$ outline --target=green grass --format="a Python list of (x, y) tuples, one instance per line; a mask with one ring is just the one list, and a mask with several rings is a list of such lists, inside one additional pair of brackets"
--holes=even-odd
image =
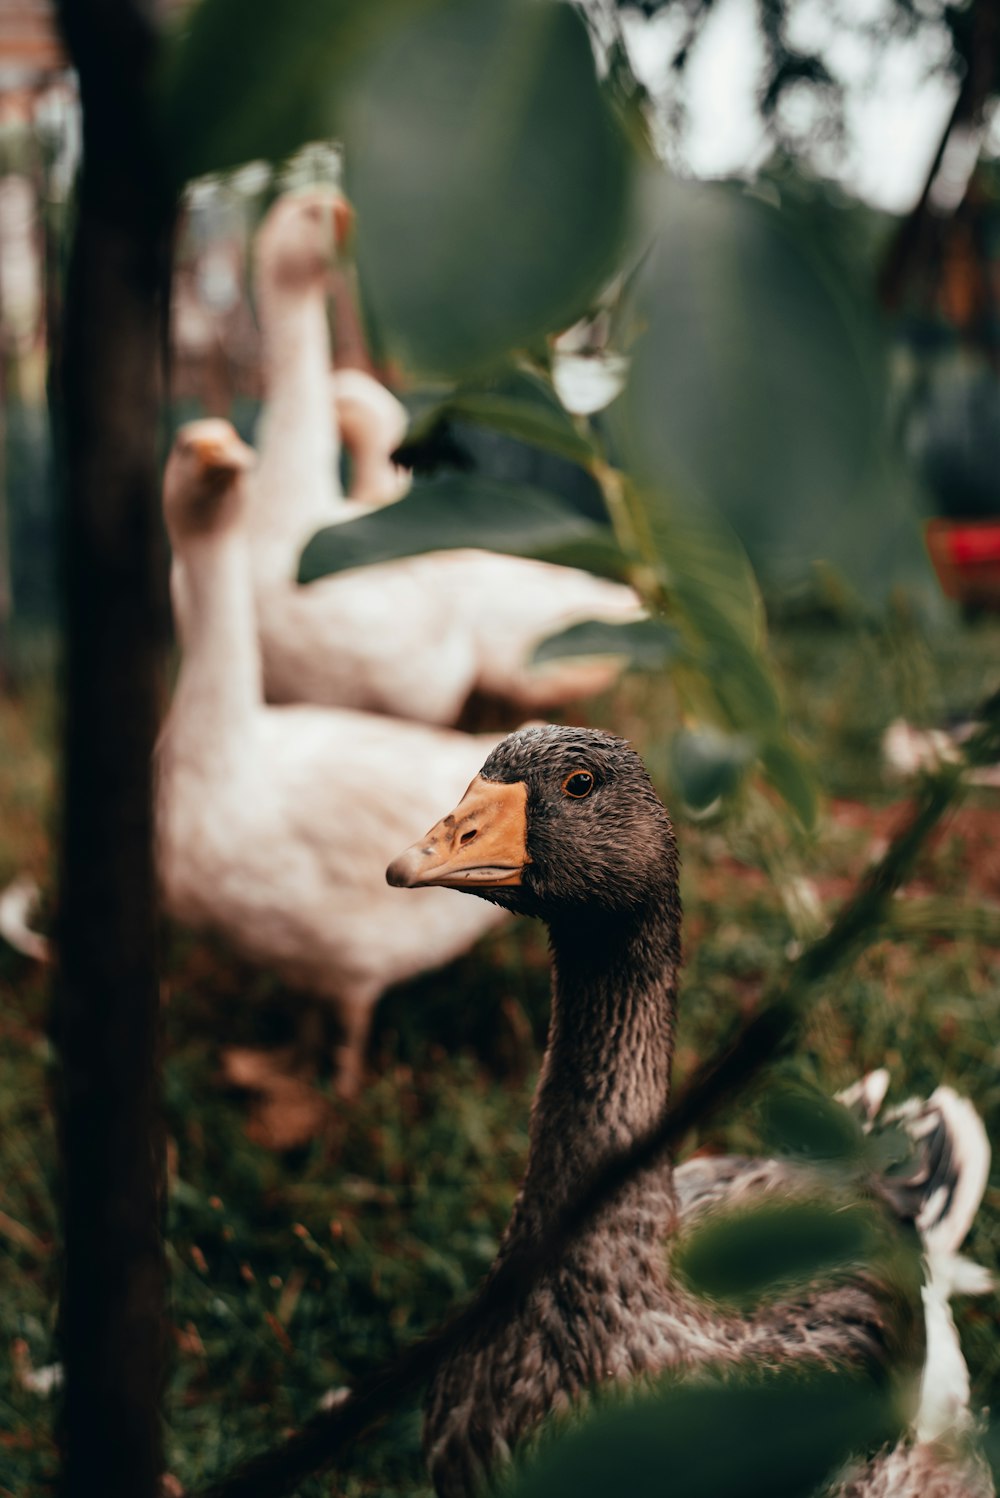
[[(370, 1080), (356, 1109), (337, 1115), (325, 1136), (291, 1158), (275, 1157), (247, 1141), (245, 1104), (219, 1080), (219, 1042), (261, 1042), (278, 1035), (288, 1018), (281, 990), (213, 944), (173, 933), (165, 951), (166, 1114), (169, 1137), (172, 1364), (167, 1415), (168, 1465), (185, 1486), (197, 1484), (299, 1424), (327, 1391), (353, 1381), (434, 1323), (474, 1288), (492, 1258), (524, 1164), (529, 1103), (544, 1037), (548, 964), (542, 930), (524, 925), (485, 944), (459, 965), (387, 996), (376, 1021)], [(970, 934), (947, 935), (949, 918), (989, 895), (988, 844), (967, 818), (923, 861), (920, 890), (940, 912), (934, 929), (883, 942), (816, 998), (796, 1066), (831, 1091), (874, 1064), (890, 1064), (896, 1097), (948, 1080), (974, 1097), (994, 1138), (1000, 1138), (1000, 1023), (995, 950)], [(50, 1494), (56, 1458), (49, 1430), (54, 1402), (24, 1388), (22, 1371), (52, 1363), (58, 1264), (46, 975), (0, 945), (0, 1495)], [(871, 832), (825, 817), (814, 841), (805, 843), (755, 814), (680, 827), (688, 928), (677, 1072), (682, 1079), (778, 969), (794, 932), (765, 867), (807, 872), (832, 901), (865, 864)], [(882, 808), (899, 794), (879, 772), (878, 735), (894, 713), (960, 709), (997, 683), (1000, 625), (954, 630), (929, 649), (912, 637), (812, 627), (786, 628), (775, 641), (796, 732), (815, 754), (828, 793)], [(51, 888), (53, 700), (43, 680), (16, 702), (0, 702), (0, 882), (26, 866)], [(343, 1495), (425, 1493), (416, 1401), (359, 1444), (334, 1490)], [(599, 719), (637, 738), (655, 764), (672, 703), (656, 685), (633, 679), (594, 711)], [(995, 1298), (962, 1308), (960, 1322), (979, 1404), (997, 1404), (1000, 1390)], [(969, 1250), (992, 1266), (1000, 1260), (1000, 1191), (993, 1184)], [(746, 1146), (754, 1140), (749, 1106), (711, 1128), (710, 1141)], [(307, 1498), (331, 1491), (329, 1479), (302, 1486)], [(982, 792), (977, 803), (984, 817), (1000, 805)]]

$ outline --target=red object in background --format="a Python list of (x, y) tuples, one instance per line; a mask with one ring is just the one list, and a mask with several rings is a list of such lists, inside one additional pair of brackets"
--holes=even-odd
[(941, 586), (946, 595), (966, 605), (1000, 611), (1000, 519), (984, 521), (952, 521), (936, 517), (927, 522), (926, 543)]

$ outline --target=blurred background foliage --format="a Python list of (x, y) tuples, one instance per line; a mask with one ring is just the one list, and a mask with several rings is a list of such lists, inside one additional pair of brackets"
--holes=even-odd
[[(785, 729), (780, 692), (769, 663), (758, 590), (816, 589), (816, 563), (836, 571), (856, 608), (881, 613), (899, 586), (929, 609), (935, 595), (917, 525), (920, 477), (905, 463), (889, 374), (892, 340), (876, 300), (878, 264), (802, 170), (806, 149), (781, 124), (804, 89), (823, 101), (826, 139), (838, 136), (843, 92), (824, 57), (796, 46), (794, 6), (760, 5), (757, 20), (767, 59), (758, 99), (776, 151), (757, 184), (700, 185), (665, 176), (655, 162), (653, 121), (614, 6), (536, 6), (526, 0), (328, 8), (305, 44), (305, 18), (245, 8), (235, 29), (224, 0), (204, 0), (178, 26), (163, 74), (165, 156), (182, 178), (259, 155), (275, 160), (314, 135), (335, 134), (344, 145), (345, 185), (357, 211), (357, 263), (369, 342), (421, 409), (414, 442), (456, 421), (558, 454), (596, 479), (615, 538), (582, 528), (572, 494), (540, 496), (521, 483), (494, 490), (463, 474), (434, 472), (405, 503), (314, 541), (303, 561), (302, 578), (440, 546), (476, 545), (567, 561), (630, 579), (649, 607), (678, 630), (680, 644), (669, 666), (683, 720), (669, 755), (678, 792), (695, 807), (735, 793), (757, 766), (807, 827), (816, 808), (809, 770)], [(557, 400), (559, 352), (544, 340), (589, 313), (595, 358), (627, 374), (624, 391), (595, 422)], [(950, 36), (950, 65), (960, 74), (975, 42), (979, 59), (971, 110), (981, 106), (995, 38), (986, 20), (962, 21), (945, 5), (936, 21)], [(669, 70), (679, 79), (697, 50), (712, 7), (693, 3)], [(238, 33), (240, 67), (206, 87), (219, 37)], [(882, 45), (922, 24), (897, 4), (883, 18)], [(449, 382), (429, 412), (421, 395), (429, 375)], [(268, 76), (267, 109), (254, 111), (252, 79)]]
[[(172, 17), (158, 86), (163, 164), (178, 185), (198, 176), (187, 237), (227, 216), (244, 236), (279, 180), (294, 180), (312, 139), (335, 137), (343, 154), (334, 165), (357, 209), (356, 267), (369, 344), (415, 413), (406, 453), (429, 471), (407, 502), (312, 543), (302, 577), (443, 546), (476, 544), (568, 561), (628, 579), (680, 637), (669, 666), (683, 720), (670, 755), (680, 792), (694, 806), (736, 793), (756, 765), (807, 826), (815, 811), (809, 770), (785, 729), (781, 692), (769, 662), (759, 589), (775, 604), (793, 595), (877, 615), (904, 595), (927, 613), (938, 605), (917, 521), (922, 508), (980, 513), (989, 505), (986, 448), (996, 387), (988, 362), (958, 350), (949, 360), (916, 358), (913, 331), (878, 308), (876, 290), (897, 230), (815, 173), (844, 134), (847, 97), (820, 31), (813, 51), (798, 42), (803, 20), (791, 2), (756, 7), (762, 57), (756, 97), (771, 149), (754, 180), (705, 185), (662, 173), (653, 148), (665, 117), (682, 149), (684, 72), (711, 41), (709, 4), (648, 6), (431, 3), (270, 7), (204, 0)], [(894, 0), (874, 19), (842, 17), (844, 27), (877, 51), (926, 34), (934, 67), (970, 79), (966, 61), (977, 45), (976, 98), (965, 101), (960, 126), (982, 113), (995, 37), (974, 6), (913, 8)], [(559, 394), (564, 354), (551, 338), (582, 315), (583, 364), (615, 372), (596, 409), (568, 411)], [(11, 507), (13, 591), (28, 611), (45, 607), (43, 532), (22, 542), (27, 486), (18, 483)], [(630, 61), (628, 39), (639, 9), (676, 37), (658, 111)], [(803, 134), (787, 125), (808, 95), (815, 128)], [(234, 295), (202, 272), (202, 299)], [(639, 637), (625, 630), (615, 643), (627, 650)], [(510, 473), (511, 451), (528, 457)]]
[[(875, 20), (836, 12), (872, 48), (926, 36), (934, 67), (956, 80), (955, 131), (973, 134), (982, 158), (948, 213), (920, 221), (919, 253), (889, 276), (907, 228), (831, 181), (845, 148), (847, 86), (826, 49), (797, 41), (803, 0), (763, 0), (753, 9), (765, 52), (758, 96), (764, 144), (757, 170), (736, 181), (698, 183), (682, 172), (686, 71), (710, 40), (711, 0), (575, 7), (518, 0), (202, 1), (173, 20), (158, 87), (163, 164), (189, 207), (178, 257), (209, 309), (236, 320), (243, 286), (211, 252), (223, 229), (243, 245), (276, 188), (324, 171), (342, 178), (356, 210), (357, 285), (372, 351), (412, 409), (407, 451), (419, 475), (405, 501), (315, 537), (302, 557), (302, 579), (431, 549), (474, 545), (568, 562), (632, 581), (651, 617), (625, 626), (576, 625), (537, 654), (625, 653), (637, 672), (593, 716), (637, 740), (669, 800), (707, 819), (684, 829), (691, 944), (678, 1070), (688, 1075), (729, 1016), (751, 1001), (810, 919), (792, 908), (804, 856), (828, 906), (870, 850), (872, 827), (838, 814), (837, 801), (886, 802), (875, 746), (892, 713), (966, 708), (996, 665), (996, 626), (969, 633), (943, 614), (920, 537), (920, 514), (995, 514), (997, 176), (988, 134), (997, 59), (987, 5), (886, 3)], [(519, 933), (386, 1004), (376, 1039), (379, 1075), (355, 1115), (287, 1168), (249, 1145), (210, 1063), (218, 1006), (252, 992), (260, 1001), (233, 1021), (254, 1035), (284, 1026), (279, 994), (207, 944), (173, 940), (167, 967), (173, 1307), (172, 1466), (186, 1483), (237, 1460), (262, 1433), (301, 1422), (326, 1390), (358, 1376), (440, 1317), (490, 1263), (524, 1157), (527, 1102), (545, 1026), (545, 959), (538, 933)], [(967, 827), (939, 846), (922, 931), (904, 943), (905, 915), (836, 995), (818, 1001), (795, 1072), (831, 1089), (888, 1058), (904, 1087), (931, 1088), (942, 1060), (999, 1123), (992, 949), (1000, 940), (993, 866), (985, 927), (962, 928), (974, 837)], [(673, 1472), (679, 1492), (774, 1492), (774, 1452), (755, 1437), (783, 1428), (787, 1494), (807, 1491), (850, 1448), (897, 1430), (901, 1407), (887, 1394), (841, 1384), (663, 1391), (651, 1403), (606, 1412), (516, 1481), (515, 1492), (605, 1492), (619, 1482), (627, 1449), (636, 1493)], [(5, 554), (13, 589), (9, 660), (23, 691), (0, 720), (0, 875), (46, 867), (52, 706), (43, 645), (56, 617), (50, 461), (37, 336), (12, 334), (9, 288), (3, 302)], [(49, 1063), (39, 982), (2, 953), (3, 1027), (18, 1053), (0, 1087), (7, 1180), (0, 1234), (16, 1288), (0, 1312), (13, 1356), (2, 1407), (12, 1438), (0, 1444), (0, 1491), (47, 1492), (52, 1452), (37, 1434), (37, 1371), (53, 1358), (52, 1144), (41, 1106)], [(824, 1213), (753, 1223), (692, 1248), (687, 1272), (715, 1295), (765, 1289), (779, 1238), (790, 1248), (783, 1273), (809, 1275), (828, 1243)], [(0, 131), (3, 174), (33, 179), (44, 211), (45, 301), (54, 328), (71, 177), (65, 120)], [(344, 1493), (418, 1490), (418, 1417), (405, 1410), (363, 1450)], [(676, 36), (658, 99), (635, 74), (625, 34), (641, 10)], [(996, 1396), (1000, 1365), (993, 1321), (977, 1306), (964, 1313), (981, 1402)], [(776, 1146), (774, 1118), (713, 1127), (702, 1143)], [(862, 1216), (843, 1218), (838, 1263), (875, 1252)], [(174, 414), (218, 405), (176, 361)], [(257, 396), (228, 369), (229, 412), (249, 431)], [(721, 1420), (744, 1434), (713, 1473), (703, 1459)], [(602, 396), (579, 399), (564, 382), (574, 356), (598, 376)], [(994, 1213), (973, 1247), (992, 1262), (1000, 1246)], [(777, 817), (761, 782), (776, 789), (798, 825)], [(820, 820), (822, 852), (800, 836)], [(733, 1286), (733, 1255), (754, 1275)], [(580, 319), (575, 344), (555, 339)]]

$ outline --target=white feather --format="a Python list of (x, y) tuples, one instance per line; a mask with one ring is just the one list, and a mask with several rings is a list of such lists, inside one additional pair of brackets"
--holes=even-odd
[(51, 960), (51, 950), (48, 938), (34, 930), (31, 925), (31, 919), (40, 900), (40, 890), (35, 880), (30, 876), (21, 873), (0, 894), (0, 936), (16, 951), (36, 962), (47, 963)]
[[(946, 1178), (927, 1192), (915, 1220), (922, 1242), (925, 1277), (921, 1292), (925, 1321), (926, 1350), (913, 1431), (918, 1444), (960, 1434), (972, 1428), (969, 1375), (950, 1304), (956, 1294), (987, 1294), (996, 1287), (992, 1274), (959, 1253), (981, 1203), (988, 1179), (991, 1151), (985, 1128), (972, 1103), (944, 1084), (925, 1101), (914, 1097), (884, 1113), (886, 1124), (899, 1123), (917, 1144), (942, 1129), (947, 1139)], [(848, 1107), (860, 1107), (869, 1128), (882, 1108), (889, 1081), (888, 1071), (881, 1067), (838, 1094), (838, 1100)]]

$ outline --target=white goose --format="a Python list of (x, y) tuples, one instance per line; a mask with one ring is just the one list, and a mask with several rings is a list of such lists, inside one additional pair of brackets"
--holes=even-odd
[(246, 956), (270, 968), (291, 986), (331, 1004), (345, 1035), (338, 1056), (338, 1089), (349, 1097), (358, 1087), (373, 1007), (387, 986), (448, 962), (505, 917), (497, 909), (431, 890), (411, 911), (384, 884), (384, 865), (398, 846), (431, 822), (435, 806), (467, 784), (492, 740), (354, 712), (311, 706), (269, 707), (263, 701), (245, 521), (246, 475), (254, 457), (226, 421), (207, 420), (181, 428), (169, 457), (164, 480), (164, 512), (174, 554), (173, 590), (183, 657), (172, 704), (158, 746), (158, 864), (166, 912), (183, 924), (218, 931)]
[(456, 722), (467, 696), (473, 658), (470, 644), (453, 630), (445, 599), (427, 594), (403, 563), (356, 572), (301, 589), (295, 581), (300, 553), (315, 530), (357, 514), (357, 507), (344, 498), (338, 479), (339, 440), (333, 412), (326, 292), (329, 260), (336, 236), (335, 215), (343, 213), (343, 200), (330, 189), (316, 189), (277, 200), (258, 235), (256, 285), (267, 397), (259, 425), (259, 463), (252, 477), (247, 523), (266, 696), (273, 702), (309, 702), (362, 709), (441, 724)]
[(388, 458), (402, 434), (403, 407), (374, 380), (356, 371), (331, 373), (326, 298), (329, 257), (335, 239), (334, 216), (348, 211), (333, 191), (317, 189), (278, 200), (261, 227), (257, 250), (257, 305), (263, 337), (267, 402), (260, 425), (260, 463), (254, 478), (249, 524), (266, 693), (272, 701), (310, 701), (369, 709), (436, 723), (456, 723), (471, 695), (501, 700), (518, 712), (548, 710), (609, 686), (620, 668), (606, 661), (560, 661), (539, 672), (529, 666), (532, 649), (543, 637), (585, 617), (634, 618), (639, 604), (630, 589), (573, 569), (477, 551), (437, 553), (329, 578), (300, 589), (294, 582), (300, 553), (315, 530), (357, 513), (337, 483), (337, 407), (353, 444), (355, 480), (351, 496), (374, 504), (397, 498), (404, 484)]

